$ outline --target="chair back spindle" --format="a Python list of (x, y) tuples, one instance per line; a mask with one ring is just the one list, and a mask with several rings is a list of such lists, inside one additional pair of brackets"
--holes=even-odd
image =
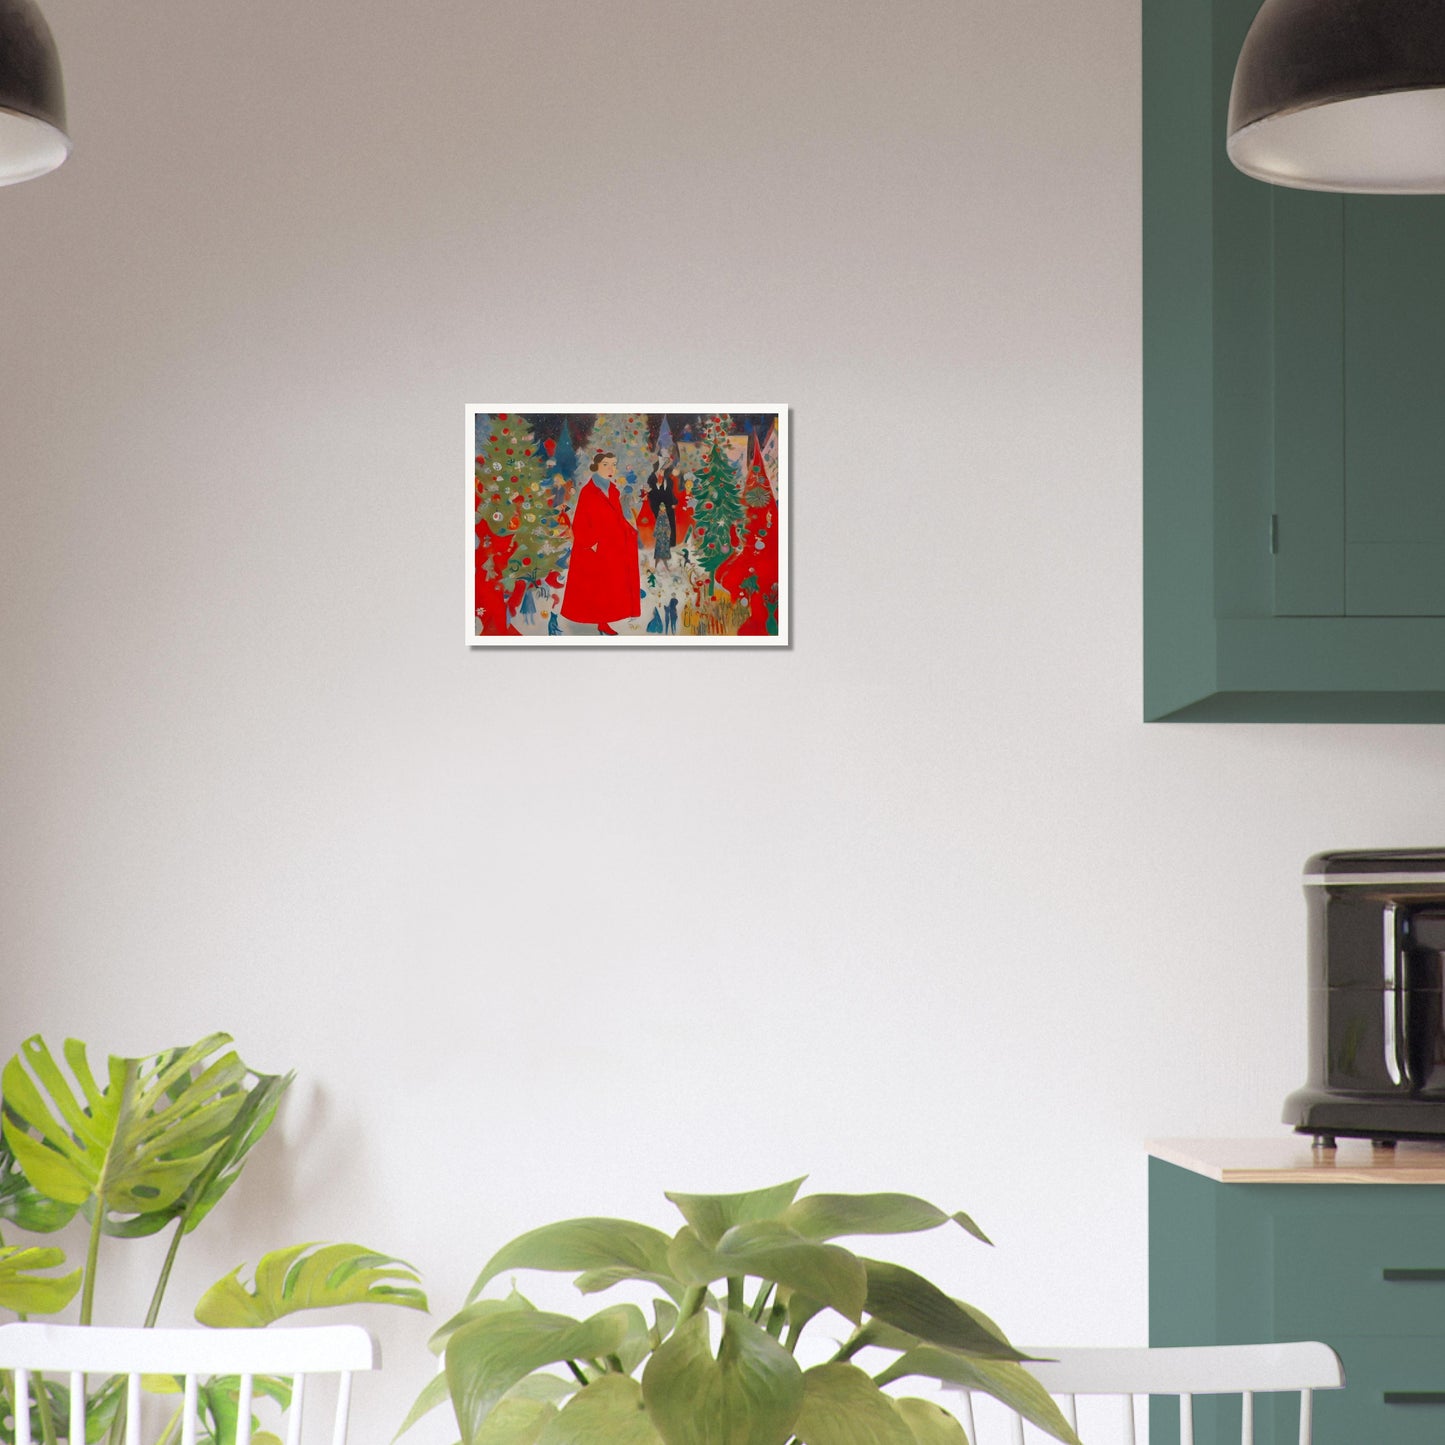
[[(346, 1445), (353, 1374), (379, 1365), (377, 1345), (366, 1331), (354, 1326), (309, 1327), (273, 1330), (119, 1329), (24, 1323), (0, 1326), (0, 1368), (13, 1371), (15, 1398), (15, 1445), (35, 1445), (31, 1416), (47, 1374), (68, 1377), (68, 1434), (71, 1441), (85, 1441), (88, 1375), (124, 1379), (125, 1445), (143, 1445), (143, 1375), (181, 1377), (179, 1445), (196, 1445), (201, 1427), (201, 1382), (217, 1376), (238, 1379), (236, 1445), (251, 1445), (257, 1376), (290, 1377), (291, 1393), (285, 1416), (287, 1445), (302, 1445), (307, 1376), (317, 1374), (336, 1377), (336, 1405), (330, 1445)], [(176, 1440), (172, 1421), (165, 1438)]]
[[(1072, 1428), (1080, 1430), (1079, 1396), (1121, 1396), (1123, 1411), (1119, 1434), (1108, 1437), (1137, 1445), (1135, 1398), (1177, 1396), (1180, 1445), (1195, 1445), (1193, 1402), (1196, 1395), (1239, 1395), (1241, 1402), (1240, 1445), (1255, 1445), (1255, 1396), (1259, 1393), (1296, 1394), (1299, 1400), (1299, 1445), (1311, 1445), (1314, 1390), (1342, 1388), (1345, 1380), (1339, 1358), (1329, 1346), (1316, 1342), (1259, 1345), (1116, 1349), (1080, 1348), (1030, 1348), (1027, 1366), (1058, 1404)], [(958, 1411), (970, 1442), (980, 1443), (971, 1390), (960, 1390)], [(1025, 1445), (1039, 1433), (1026, 1430), (1022, 1416), (1008, 1411), (1011, 1445)]]

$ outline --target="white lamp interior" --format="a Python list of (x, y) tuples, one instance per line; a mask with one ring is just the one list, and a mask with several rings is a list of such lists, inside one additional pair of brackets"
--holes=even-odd
[(1386, 93), (1317, 106), (1256, 122), (1229, 138), (1229, 157), (1240, 170), (1259, 179), (1288, 187), (1349, 192), (1445, 193), (1445, 88)]
[(55, 169), (64, 161), (70, 150), (70, 142), (63, 133), (44, 121), (12, 111), (0, 109), (0, 185), (13, 184), (43, 175)]

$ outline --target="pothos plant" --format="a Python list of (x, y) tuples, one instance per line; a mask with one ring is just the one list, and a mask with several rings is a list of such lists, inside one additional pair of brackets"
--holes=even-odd
[[(226, 1034), (216, 1033), (192, 1045), (144, 1058), (110, 1057), (99, 1079), (91, 1067), (86, 1044), (67, 1039), (58, 1058), (39, 1035), (29, 1038), (3, 1068), (3, 1135), (0, 1139), (0, 1229), (50, 1236), (79, 1218), (85, 1224), (85, 1263), (69, 1270), (63, 1248), (12, 1242), (0, 1233), (0, 1307), (23, 1319), (61, 1314), (79, 1298), (78, 1324), (94, 1324), (96, 1287), (108, 1239), (135, 1239), (172, 1231), (143, 1315), (116, 1323), (156, 1325), (181, 1246), (228, 1193), (271, 1124), (294, 1075), (261, 1074), (245, 1066)], [(427, 1309), (415, 1272), (402, 1261), (354, 1244), (303, 1244), (273, 1251), (257, 1262), (247, 1284), (240, 1266), (206, 1290), (194, 1310), (198, 1322), (213, 1327), (260, 1327), (298, 1311), (359, 1302)], [(238, 1380), (220, 1378), (202, 1382), (199, 1401), (210, 1445), (232, 1445), (236, 1435)], [(37, 1384), (31, 1435), (49, 1445), (68, 1439), (68, 1385), (46, 1379)], [(106, 1435), (118, 1441), (125, 1427), (123, 1381), (110, 1379), (93, 1390), (87, 1414), (91, 1445)], [(14, 1380), (1, 1375), (0, 1441), (14, 1440)], [(286, 1381), (257, 1379), (257, 1397), (290, 1402)], [(172, 1393), (178, 1382), (147, 1378), (153, 1393)], [(273, 1435), (253, 1434), (255, 1445), (280, 1445)], [(178, 1417), (163, 1439), (179, 1431)]]
[[(915, 1376), (992, 1394), (1065, 1445), (1079, 1445), (1075, 1433), (996, 1323), (907, 1268), (853, 1252), (833, 1242), (843, 1237), (902, 1234), (955, 1225), (988, 1244), (973, 1220), (903, 1194), (799, 1194), (801, 1179), (772, 1188), (732, 1195), (667, 1194), (684, 1219), (676, 1234), (612, 1217), (574, 1219), (536, 1229), (503, 1246), (485, 1265), (463, 1308), (432, 1337), (445, 1367), (421, 1393), (401, 1431), (449, 1399), (465, 1445), (895, 1445), (967, 1445), (964, 1429), (952, 1415), (930, 1400), (895, 1396), (888, 1387)], [(583, 1319), (539, 1310), (514, 1288), (506, 1298), (482, 1297), (497, 1277), (520, 1268), (571, 1272), (584, 1296), (638, 1282), (657, 1290), (648, 1315), (634, 1303), (615, 1304)], [(805, 1331), (841, 1321), (847, 1332), (830, 1357), (808, 1369), (797, 1355)]]

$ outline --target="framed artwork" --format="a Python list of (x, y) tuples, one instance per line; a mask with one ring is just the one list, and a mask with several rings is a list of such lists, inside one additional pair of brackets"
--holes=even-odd
[(493, 404), (468, 406), (468, 643), (472, 646), (787, 646), (789, 641), (788, 418), (785, 406), (594, 406)]

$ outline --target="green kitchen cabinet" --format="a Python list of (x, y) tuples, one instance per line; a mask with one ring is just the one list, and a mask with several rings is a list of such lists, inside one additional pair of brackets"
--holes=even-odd
[[(1344, 1172), (1353, 1182), (1320, 1182), (1321, 1172), (1306, 1165), (1286, 1175), (1298, 1183), (1240, 1183), (1156, 1156), (1149, 1160), (1150, 1344), (1160, 1346), (1318, 1339), (1334, 1347), (1345, 1365), (1346, 1389), (1315, 1394), (1313, 1445), (1438, 1445), (1445, 1437), (1445, 1150), (1424, 1151), (1434, 1166), (1415, 1175), (1441, 1183), (1392, 1182), (1393, 1155), (1381, 1154), (1379, 1166)], [(1240, 1405), (1238, 1399), (1196, 1401), (1196, 1445), (1238, 1445)], [(1256, 1411), (1257, 1445), (1297, 1445), (1298, 1413), (1294, 1399), (1260, 1399)], [(1150, 1436), (1155, 1445), (1178, 1445), (1178, 1419), (1172, 1400), (1154, 1403)], [(1370, 1157), (1368, 1145), (1349, 1145), (1345, 1151)]]
[(1234, 171), (1224, 149), (1225, 112), (1235, 59), (1259, 0), (1144, 0), (1144, 634), (1146, 719), (1183, 721), (1445, 721), (1445, 198), (1326, 195), (1271, 187)]

